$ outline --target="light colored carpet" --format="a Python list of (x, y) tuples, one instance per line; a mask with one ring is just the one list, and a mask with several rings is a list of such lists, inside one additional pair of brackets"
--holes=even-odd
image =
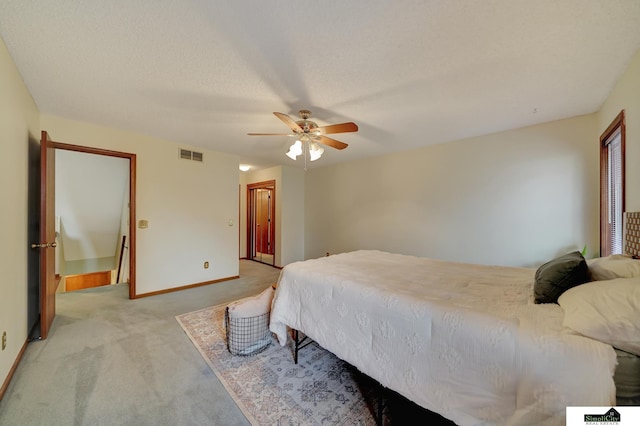
[(314, 343), (300, 351), (299, 364), (293, 364), (292, 346), (281, 347), (274, 338), (271, 345), (264, 352), (251, 356), (232, 356), (228, 350), (225, 339), (224, 313), (225, 305), (219, 305), (181, 315), (176, 317), (188, 336), (251, 423), (256, 426), (283, 425), (376, 425), (371, 407), (366, 402), (375, 403), (375, 387), (372, 381), (360, 374), (352, 367)]
[(83, 425), (120, 426), (199, 425), (248, 426), (248, 421), (185, 335), (174, 317), (179, 314), (229, 302), (259, 292), (277, 280), (280, 270), (251, 261), (240, 261), (240, 279), (134, 300), (128, 300), (128, 286), (120, 284), (101, 288), (77, 291), (56, 295), (57, 314), (48, 340), (31, 342), (0, 404), (0, 426), (54, 425), (59, 426)]

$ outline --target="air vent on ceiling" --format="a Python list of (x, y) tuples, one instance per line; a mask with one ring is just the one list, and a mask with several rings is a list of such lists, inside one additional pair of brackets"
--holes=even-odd
[(199, 152), (192, 151), (184, 149), (180, 148), (182, 149), (179, 149), (179, 154), (181, 159), (193, 160), (195, 161), (202, 162), (203, 160), (203, 153)]

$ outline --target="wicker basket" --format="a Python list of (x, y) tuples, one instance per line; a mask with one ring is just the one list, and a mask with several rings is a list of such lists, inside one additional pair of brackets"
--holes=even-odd
[(245, 356), (254, 355), (265, 350), (273, 341), (269, 327), (269, 320), (270, 312), (256, 316), (242, 318), (230, 317), (228, 306), (225, 310), (225, 322), (227, 346), (228, 350), (233, 355)]

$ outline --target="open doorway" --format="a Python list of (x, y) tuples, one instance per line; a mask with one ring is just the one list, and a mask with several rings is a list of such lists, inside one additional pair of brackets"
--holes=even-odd
[(123, 255), (127, 250), (129, 210), (129, 160), (124, 158), (66, 150), (56, 150), (55, 189), (56, 267), (56, 276), (60, 277), (60, 282), (57, 287), (57, 292), (66, 292), (121, 283), (128, 283), (128, 263)]
[(275, 180), (249, 184), (247, 186), (247, 258), (263, 263), (275, 266), (275, 260)]
[(28, 284), (28, 326), (30, 339), (46, 339), (55, 317), (56, 290), (60, 282), (55, 276), (55, 249), (57, 245), (55, 230), (55, 152), (59, 150), (75, 151), (123, 158), (128, 160), (129, 174), (128, 202), (129, 208), (128, 222), (129, 244), (128, 242), (129, 283), (128, 287), (130, 300), (136, 298), (136, 264), (135, 260), (136, 244), (135, 224), (136, 174), (136, 155), (132, 154), (67, 144), (52, 141), (46, 131), (42, 131), (40, 142), (33, 138), (29, 137), (29, 198), (28, 211), (29, 229)]
[[(99, 179), (113, 181), (110, 186), (101, 181), (100, 186), (89, 196), (86, 187), (70, 191), (66, 211), (59, 209), (60, 203), (56, 202), (56, 228), (57, 236), (60, 240), (57, 249), (61, 251), (56, 254), (56, 271), (61, 281), (57, 291), (70, 291), (119, 283), (128, 283), (130, 300), (136, 298), (135, 281), (135, 178), (136, 156), (133, 154), (54, 142), (53, 145), (58, 153), (59, 164), (66, 156), (70, 159), (68, 164), (83, 167), (103, 168), (103, 173), (112, 170), (114, 174)], [(96, 213), (81, 212), (73, 207), (91, 204), (102, 204), (100, 211), (103, 221), (99, 221)], [(74, 174), (68, 171), (66, 182), (56, 173), (56, 186), (74, 185)], [(104, 220), (107, 216), (109, 221), (109, 235), (105, 235)], [(111, 211), (110, 215), (105, 215), (107, 209)], [(66, 258), (61, 257), (63, 249)], [(64, 192), (60, 187), (59, 196)]]

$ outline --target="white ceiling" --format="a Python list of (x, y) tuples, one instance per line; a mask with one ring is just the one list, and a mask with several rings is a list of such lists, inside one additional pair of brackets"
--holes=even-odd
[(319, 126), (354, 120), (360, 132), (332, 135), (350, 146), (341, 152), (328, 147), (314, 167), (504, 130), (597, 111), (640, 46), (640, 0), (352, 0), (298, 1), (152, 0), (107, 1), (101, 0), (1, 0), (0, 5), (0, 33), (42, 113), (91, 122), (238, 155), (241, 161), (260, 167), (282, 164), (303, 165), (285, 157), (291, 138), (247, 136), (248, 132), (287, 132), (287, 127), (272, 114), (273, 110), (296, 116), (298, 109), (310, 109)]

